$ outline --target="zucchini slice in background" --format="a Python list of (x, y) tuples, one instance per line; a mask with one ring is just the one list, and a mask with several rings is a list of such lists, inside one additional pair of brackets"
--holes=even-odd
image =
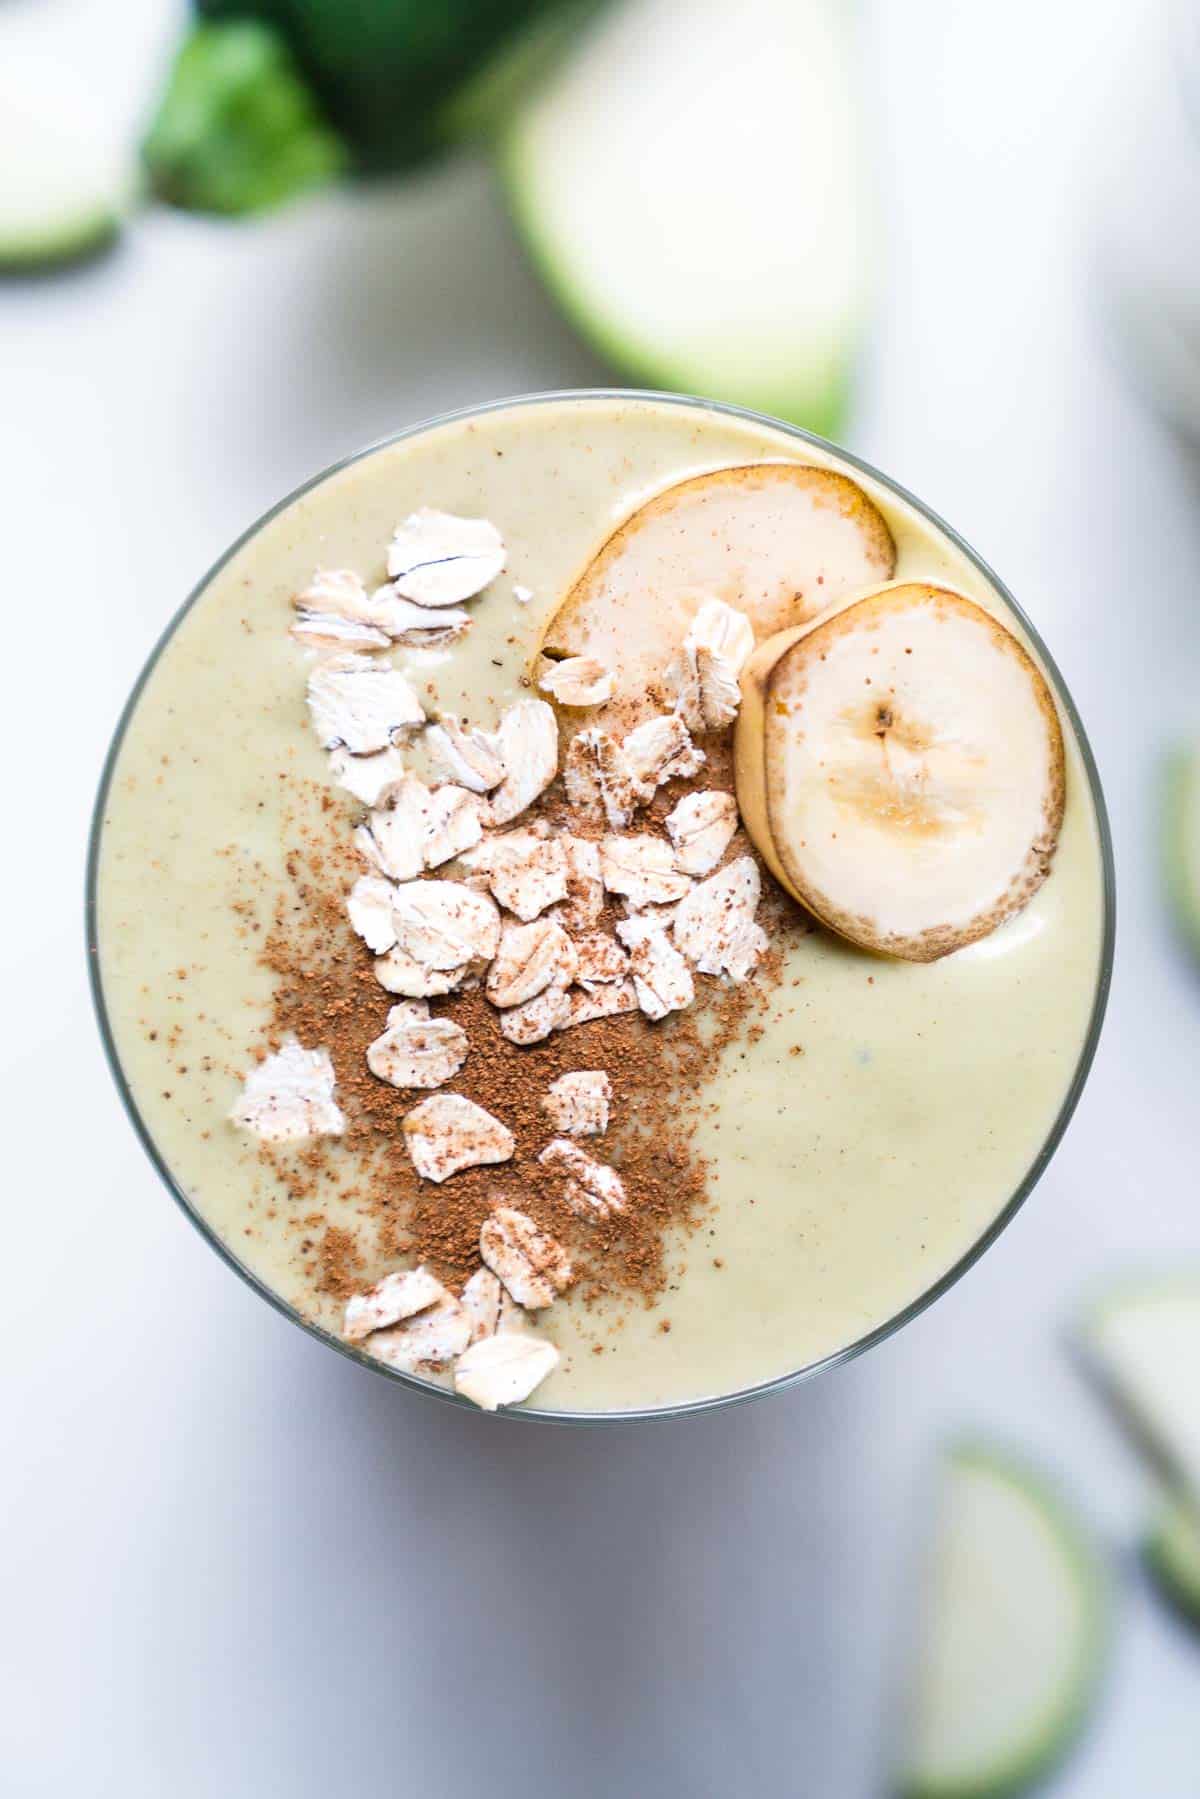
[(840, 426), (867, 309), (868, 265), (878, 257), (864, 183), (860, 130), (864, 118), (848, 36), (849, 8), (834, 0), (625, 0), (591, 24), (568, 59), (519, 113), (500, 143), (500, 163), (513, 214), (543, 276), (583, 335), (633, 380), (763, 409), (831, 436)]
[(30, 271), (77, 259), (97, 250), (117, 234), (134, 192), (132, 160), (120, 152), (92, 116), (91, 95), (60, 68), (30, 58), (11, 56), (6, 50), (0, 62), (0, 271)]
[(1146, 1538), (1143, 1547), (1144, 1560), (1159, 1589), (1182, 1616), (1200, 1630), (1200, 1507), (1176, 1495), (1165, 1505)]
[(1163, 849), (1169, 901), (1180, 932), (1196, 957), (1200, 959), (1200, 745), (1176, 749), (1168, 758), (1165, 770), (1163, 794)]
[(1108, 1581), (1084, 1528), (1042, 1477), (1002, 1451), (967, 1443), (951, 1450), (942, 1469), (940, 1501), (910, 1715), (906, 1762), (899, 1786), (910, 1799), (993, 1799), (1023, 1791), (1065, 1755), (1080, 1731), (1096, 1691), (1108, 1639)]
[(1126, 1283), (1091, 1305), (1078, 1332), (1087, 1361), (1140, 1439), (1193, 1499), (1200, 1500), (1200, 1269)]

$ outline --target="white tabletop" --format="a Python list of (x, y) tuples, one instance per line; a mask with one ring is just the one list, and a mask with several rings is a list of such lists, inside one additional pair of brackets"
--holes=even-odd
[[(13, 1794), (195, 1799), (355, 1792), (716, 1799), (753, 1791), (862, 1799), (877, 1791), (891, 1689), (913, 1635), (908, 1593), (930, 1457), (942, 1431), (963, 1424), (1013, 1440), (1059, 1471), (1127, 1565), (1145, 1496), (1132, 1460), (1062, 1351), (1072, 1304), (1095, 1276), (1200, 1249), (1196, 1175), (1200, 984), (1175, 951), (1160, 905), (1153, 806), (1155, 761), (1172, 728), (1200, 716), (1196, 471), (1137, 403), (1099, 337), (1081, 225), (1135, 13), (1117, 0), (909, 0), (903, 9), (878, 2), (868, 39), (891, 226), (879, 336), (853, 442), (956, 524), (1005, 577), (1051, 643), (1090, 729), (1113, 813), (1123, 910), (1113, 1006), (1090, 1086), (1055, 1164), (1014, 1226), (959, 1288), (887, 1346), (834, 1376), (721, 1416), (592, 1432), (498, 1425), (411, 1397), (327, 1353), (230, 1277), (159, 1188), (117, 1104), (89, 1012), (82, 945), (82, 867), (88, 811), (109, 732), (144, 654), (196, 575), (268, 503), (339, 454), (438, 409), (511, 392), (611, 379), (559, 320), (528, 272), (483, 170), (459, 165), (395, 191), (337, 195), (240, 230), (162, 214), (140, 220), (117, 255), (64, 277), (0, 288), (0, 416), (10, 851), (4, 887), (5, 1342), (0, 1761)], [(1110, 1703), (1058, 1790), (1072, 1799), (1194, 1794), (1197, 1658), (1129, 1568)], [(47, 0), (15, 18), (28, 39), (73, 62), (131, 126), (174, 23), (160, 0)]]

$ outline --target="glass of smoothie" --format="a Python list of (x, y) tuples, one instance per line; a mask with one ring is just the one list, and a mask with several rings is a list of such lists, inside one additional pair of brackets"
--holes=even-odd
[(231, 1266), (292, 1320), (371, 1370), (457, 1402), (565, 1421), (662, 1416), (758, 1395), (846, 1359), (911, 1319), (969, 1267), (1028, 1197), (1065, 1129), (1092, 1060), (1107, 995), (1114, 929), (1111, 849), (1097, 775), (1078, 716), (1045, 647), (1004, 586), (946, 525), (883, 475), (804, 432), (733, 408), (671, 396), (599, 390), (521, 398), (421, 424), (320, 474), (248, 530), (189, 596), (151, 656), (119, 723), (98, 794), (88, 873), (88, 927), (97, 1010), (114, 1077), (143, 1145), (184, 1211)]

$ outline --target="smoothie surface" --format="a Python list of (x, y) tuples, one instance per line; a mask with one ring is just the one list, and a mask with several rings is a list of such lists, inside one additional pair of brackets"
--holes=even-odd
[[(301, 1189), (227, 1118), (244, 1071), (263, 1041), (278, 976), (261, 962), (263, 940), (293, 890), (299, 840), (327, 827), (331, 800), (348, 829), (362, 808), (332, 784), (304, 705), (314, 655), (289, 636), (293, 597), (318, 567), (355, 569), (381, 581), (383, 550), (400, 519), (423, 505), (496, 523), (508, 547), (506, 570), (473, 605), (471, 631), (446, 647), (392, 652), (432, 708), (486, 720), (529, 691), (522, 685), (550, 614), (600, 543), (640, 503), (669, 484), (718, 466), (769, 459), (843, 466), (788, 433), (697, 406), (615, 396), (524, 403), (440, 424), (365, 455), (326, 477), (264, 523), (210, 579), (161, 652), (128, 723), (107, 796), (98, 869), (98, 943), (104, 1001), (125, 1080), (153, 1142), (186, 1199), (237, 1260), (303, 1318), (339, 1335), (344, 1302), (330, 1278), (331, 1244), (354, 1259), (366, 1286), (396, 1265), (361, 1208), (362, 1152), (334, 1143), (319, 1190)], [(1051, 875), (1020, 915), (975, 945), (925, 966), (869, 955), (816, 928), (789, 940), (770, 1006), (708, 1065), (696, 1147), (708, 1171), (708, 1207), (666, 1245), (671, 1278), (650, 1304), (630, 1294), (590, 1303), (568, 1292), (545, 1324), (563, 1359), (528, 1404), (553, 1411), (603, 1412), (668, 1407), (739, 1391), (800, 1370), (852, 1344), (911, 1305), (961, 1259), (1011, 1201), (1053, 1130), (1077, 1071), (1095, 1004), (1105, 929), (1102, 847), (1084, 761), (1065, 714), (1068, 799)], [(1009, 608), (968, 558), (890, 490), (846, 468), (884, 514), (897, 546), (897, 580), (938, 582), (970, 597), (1028, 642)]]

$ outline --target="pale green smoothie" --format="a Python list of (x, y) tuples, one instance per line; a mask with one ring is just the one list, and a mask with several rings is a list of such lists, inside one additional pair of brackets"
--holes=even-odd
[[(304, 706), (312, 655), (289, 635), (293, 596), (318, 568), (352, 568), (382, 580), (383, 549), (399, 520), (422, 505), (493, 521), (509, 546), (506, 571), (476, 603), (467, 637), (442, 649), (392, 653), (435, 707), (486, 721), (516, 697), (547, 618), (602, 539), (640, 502), (666, 485), (711, 468), (768, 458), (840, 465), (825, 453), (766, 425), (680, 403), (603, 396), (533, 402), (450, 421), (368, 454), (318, 483), (260, 527), (208, 583), (163, 650), (130, 719), (107, 795), (98, 871), (98, 965), (120, 1066), (149, 1134), (184, 1195), (241, 1264), (303, 1317), (337, 1334), (343, 1309), (314, 1279), (311, 1240), (328, 1223), (359, 1230), (353, 1153), (344, 1149), (319, 1196), (297, 1197), (227, 1116), (268, 1016), (274, 977), (259, 963), (262, 935), (289, 881), (285, 863), (306, 807), (316, 820), (330, 792), (352, 822), (356, 802), (332, 785)], [(600, 1412), (673, 1406), (742, 1390), (806, 1367), (854, 1343), (910, 1306), (966, 1254), (1010, 1202), (1054, 1128), (1079, 1066), (1096, 1000), (1106, 922), (1100, 833), (1080, 749), (1067, 719), (1067, 812), (1051, 875), (1023, 913), (979, 944), (925, 966), (867, 955), (818, 930), (795, 941), (763, 1029), (729, 1046), (710, 1073), (711, 1109), (698, 1127), (714, 1201), (702, 1232), (674, 1245), (672, 1285), (651, 1307), (620, 1302), (621, 1325), (607, 1353), (593, 1354), (597, 1324), (568, 1293), (543, 1321), (563, 1360), (529, 1405), (554, 1411)], [(938, 581), (968, 595), (1024, 636), (1003, 600), (958, 549), (890, 491), (848, 468), (884, 514), (897, 543), (897, 579)]]

